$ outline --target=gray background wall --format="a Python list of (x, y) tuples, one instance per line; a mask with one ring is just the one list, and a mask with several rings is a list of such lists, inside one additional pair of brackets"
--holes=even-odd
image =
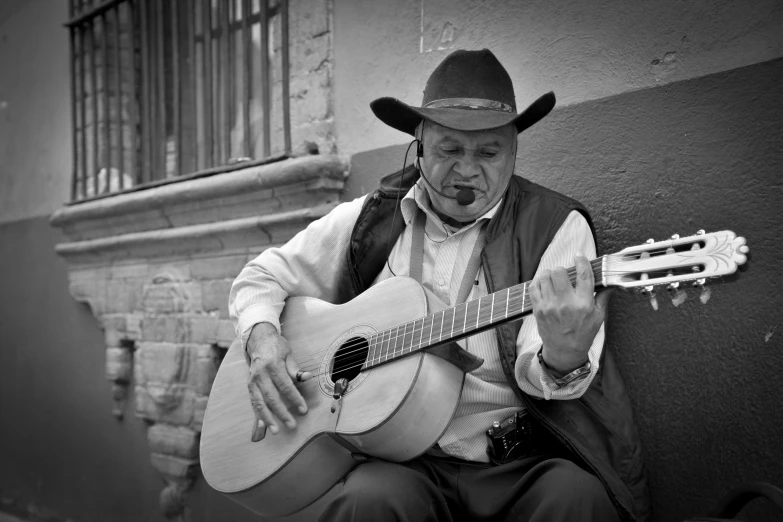
[[(783, 487), (783, 423), (780, 416), (782, 350), (780, 282), (774, 269), (783, 253), (779, 243), (781, 196), (781, 2), (667, 1), (650, 4), (614, 1), (576, 2), (460, 2), (450, 10), (444, 2), (334, 0), (335, 60), (332, 99), (339, 152), (352, 157), (352, 172), (344, 198), (357, 197), (402, 163), (404, 136), (375, 121), (366, 105), (374, 98), (386, 94), (416, 103), (428, 73), (450, 49), (419, 52), (452, 24), (453, 48), (491, 47), (510, 68), (520, 105), (553, 88), (561, 103), (547, 119), (521, 136), (518, 173), (584, 201), (595, 217), (603, 253), (670, 234), (730, 228), (747, 237), (752, 253), (750, 267), (735, 281), (716, 287), (707, 307), (692, 298), (677, 310), (661, 297), (661, 310), (653, 312), (643, 298), (616, 293), (608, 332), (630, 390), (647, 455), (656, 521), (679, 520), (704, 511), (731, 488), (745, 480), (767, 480)], [(48, 226), (47, 216), (67, 199), (70, 152), (65, 12), (60, 0), (34, 0), (0, 10), (0, 284), (0, 334), (0, 510), (25, 510), (76, 521), (162, 520), (156, 505), (161, 481), (149, 464), (144, 425), (132, 417), (118, 423), (111, 415), (110, 385), (104, 378), (103, 337), (90, 312), (68, 295), (65, 265), (52, 251), (60, 236)], [(192, 520), (252, 520), (249, 515), (199, 481), (189, 497)], [(773, 520), (771, 511), (758, 509), (752, 514), (763, 520)]]

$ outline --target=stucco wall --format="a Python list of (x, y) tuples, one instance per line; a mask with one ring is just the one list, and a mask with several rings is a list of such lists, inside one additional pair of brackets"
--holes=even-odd
[(70, 190), (71, 157), (68, 33), (61, 25), (67, 20), (67, 2), (63, 0), (31, 0), (26, 2), (13, 1), (5, 2), (0, 23), (0, 222), (11, 221), (50, 213), (69, 198)]
[(586, 1), (510, 0), (335, 0), (335, 116), (339, 152), (354, 153), (405, 141), (405, 135), (375, 120), (368, 103), (379, 96), (392, 96), (418, 105), (429, 73), (451, 49), (490, 48), (506, 66), (515, 83), (517, 106), (525, 106), (547, 91), (554, 90), (560, 107), (757, 63), (783, 55), (783, 4), (775, 0), (736, 2), (728, 0), (662, 0), (654, 2), (631, 2), (624, 0), (596, 0)]

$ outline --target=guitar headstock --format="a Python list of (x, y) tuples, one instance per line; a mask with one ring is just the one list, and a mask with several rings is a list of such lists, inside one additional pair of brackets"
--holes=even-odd
[[(666, 285), (673, 294), (673, 301), (676, 307), (685, 300), (685, 295), (681, 288), (681, 284), (691, 282), (702, 289), (709, 280), (734, 273), (738, 267), (746, 262), (749, 250), (745, 238), (736, 236), (733, 231), (723, 231), (708, 233), (700, 230), (696, 235), (683, 237), (674, 234), (670, 240), (658, 241), (649, 240), (646, 244), (627, 248), (614, 254), (605, 256), (602, 273), (603, 279), (599, 284), (630, 289), (638, 289), (644, 293), (653, 293), (655, 287)], [(702, 294), (702, 303), (710, 297), (708, 288)], [(657, 303), (653, 301), (653, 306), (657, 308)]]

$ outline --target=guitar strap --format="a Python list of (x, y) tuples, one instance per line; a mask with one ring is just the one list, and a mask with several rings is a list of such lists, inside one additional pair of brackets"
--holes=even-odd
[[(485, 244), (486, 238), (486, 228), (483, 222), (480, 226), (479, 234), (468, 262), (466, 268), (459, 290), (456, 301), (452, 306), (463, 303), (467, 300), (476, 279), (481, 262), (481, 253)], [(426, 221), (426, 216), (423, 211), (419, 210), (414, 218), (413, 225), (409, 275), (421, 284), (422, 282), (425, 225)]]

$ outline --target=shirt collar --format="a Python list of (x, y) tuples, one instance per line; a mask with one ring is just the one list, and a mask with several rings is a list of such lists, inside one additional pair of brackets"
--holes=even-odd
[[(419, 179), (403, 198), (401, 202), (401, 210), (406, 225), (410, 225), (419, 209), (437, 224), (447, 227), (432, 209), (429, 195), (423, 183), (423, 180)], [(491, 219), (496, 213), (502, 201), (502, 197), (493, 207), (477, 219), (474, 223), (452, 232), (457, 233), (470, 229), (478, 223), (482, 223)]]

